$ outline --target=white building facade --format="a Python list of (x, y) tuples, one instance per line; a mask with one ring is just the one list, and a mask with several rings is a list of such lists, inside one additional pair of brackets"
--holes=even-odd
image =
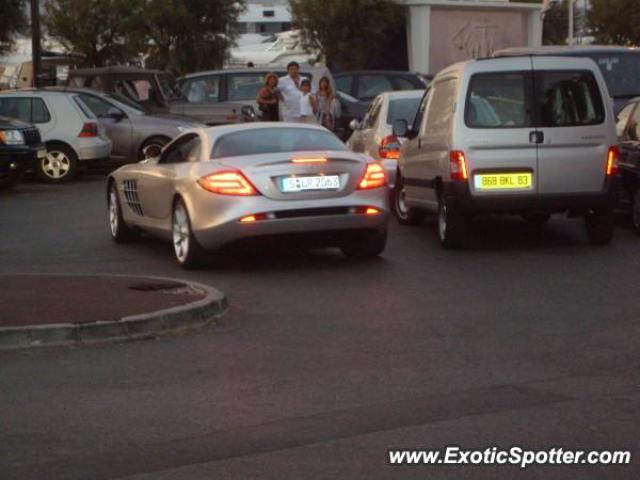
[(433, 75), (450, 64), (469, 59), (490, 56), (494, 51), (504, 48), (530, 46), (540, 46), (542, 42), (542, 4), (517, 3), (506, 0), (396, 0), (407, 8), (407, 41), (410, 70)]

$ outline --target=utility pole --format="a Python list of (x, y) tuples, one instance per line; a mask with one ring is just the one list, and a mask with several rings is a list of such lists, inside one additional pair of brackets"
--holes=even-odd
[(40, 27), (40, 19), (39, 0), (30, 0), (31, 12), (31, 22), (32, 44), (32, 55), (33, 77), (32, 83), (34, 87), (39, 87), (41, 84), (40, 80), (41, 78), (41, 50)]
[(568, 44), (573, 46), (574, 42), (574, 0), (568, 0), (568, 20), (569, 24), (568, 29)]

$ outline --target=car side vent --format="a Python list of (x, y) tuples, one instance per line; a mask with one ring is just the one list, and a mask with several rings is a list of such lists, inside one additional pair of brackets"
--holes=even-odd
[(128, 180), (123, 180), (123, 191), (128, 205), (131, 209), (135, 213), (140, 216), (144, 215), (137, 191), (137, 181), (133, 179)]

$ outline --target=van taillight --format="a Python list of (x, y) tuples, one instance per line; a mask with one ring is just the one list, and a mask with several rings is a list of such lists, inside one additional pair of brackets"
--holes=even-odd
[(617, 146), (613, 146), (608, 149), (606, 168), (606, 176), (612, 176), (617, 175), (619, 171), (618, 158), (619, 160), (619, 150)]
[(81, 131), (78, 136), (81, 137), (97, 137), (98, 135), (98, 127), (97, 123), (89, 122), (83, 124), (83, 126)]
[(452, 180), (467, 180), (468, 178), (466, 160), (464, 152), (455, 150), (450, 152), (449, 156), (450, 172), (450, 176)]

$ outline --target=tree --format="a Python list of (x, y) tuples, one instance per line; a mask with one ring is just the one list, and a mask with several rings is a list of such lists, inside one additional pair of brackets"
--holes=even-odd
[(12, 47), (14, 35), (23, 31), (27, 25), (27, 21), (25, 13), (25, 0), (2, 0), (0, 3), (0, 53), (5, 51)]
[(551, 5), (544, 15), (543, 24), (543, 45), (561, 45), (567, 43), (568, 33), (568, 0), (563, 0), (562, 2), (558, 2)]
[(638, 0), (591, 0), (591, 7), (587, 14), (588, 24), (597, 43), (605, 44), (626, 45), (640, 45), (640, 30), (637, 28), (640, 23), (640, 11), (638, 8)]
[(383, 52), (392, 37), (393, 32), (402, 27), (403, 17), (402, 7), (390, 0), (290, 0), (294, 28), (301, 29), (304, 46), (310, 50), (320, 50), (327, 64), (337, 66), (343, 69), (351, 69), (364, 68)]
[(147, 66), (170, 70), (178, 74), (222, 67), (228, 49), (232, 44), (235, 37), (235, 28), (238, 16), (245, 8), (245, 0), (143, 0), (143, 14), (140, 18), (139, 42), (147, 45), (148, 60)]
[(84, 65), (89, 66), (101, 66), (129, 61), (137, 53), (135, 44), (130, 41), (132, 31), (142, 11), (142, 0), (46, 0), (45, 7), (46, 14), (43, 18), (43, 23), (50, 35), (58, 40), (69, 51), (84, 57)]

